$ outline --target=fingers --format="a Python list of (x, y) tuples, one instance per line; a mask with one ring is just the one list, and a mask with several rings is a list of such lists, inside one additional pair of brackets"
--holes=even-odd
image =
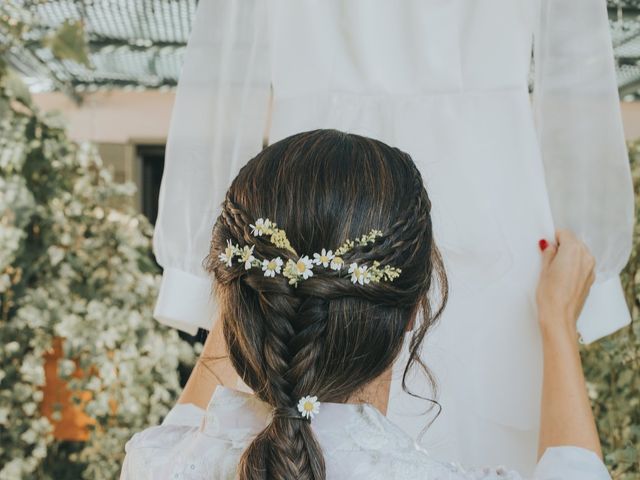
[(547, 267), (551, 262), (555, 256), (558, 248), (555, 244), (547, 242), (546, 241), (546, 245), (542, 251), (542, 260), (543, 268)]
[(557, 229), (556, 232), (556, 240), (558, 245), (562, 245), (577, 244), (581, 243), (579, 239), (575, 235), (573, 232), (567, 229)]
[(591, 253), (587, 245), (576, 236), (572, 231), (565, 229), (557, 229), (555, 235), (556, 241), (556, 245), (548, 241), (548, 247), (544, 249), (542, 253), (543, 259), (543, 264), (548, 265), (555, 256), (559, 249), (565, 256), (569, 255), (573, 262), (578, 262), (589, 275), (595, 275), (595, 269), (596, 261), (594, 257)]

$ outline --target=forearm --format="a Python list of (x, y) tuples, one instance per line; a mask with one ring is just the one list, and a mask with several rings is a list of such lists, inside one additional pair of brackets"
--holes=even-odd
[(540, 457), (548, 447), (570, 445), (581, 447), (592, 451), (602, 458), (601, 448), (591, 406), (589, 401), (577, 343), (577, 336), (574, 329), (569, 328), (553, 327), (542, 330), (544, 358), (541, 418), (538, 457)]

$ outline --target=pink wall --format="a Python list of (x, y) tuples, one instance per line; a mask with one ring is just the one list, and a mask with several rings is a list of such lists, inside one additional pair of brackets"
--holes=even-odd
[[(43, 111), (60, 110), (68, 121), (70, 137), (77, 140), (90, 140), (100, 143), (164, 143), (166, 140), (174, 97), (174, 91), (144, 91), (138, 92), (108, 91), (87, 94), (84, 102), (80, 107), (64, 95), (59, 93), (46, 93), (34, 94), (34, 101)], [(621, 102), (626, 139), (640, 138), (640, 102)]]
[(42, 111), (59, 110), (68, 122), (69, 135), (76, 140), (89, 140), (99, 143), (156, 143), (161, 144), (166, 141), (174, 95), (173, 91), (106, 91), (87, 94), (82, 104), (78, 105), (63, 94), (55, 92), (34, 94), (32, 99)]
[(622, 109), (622, 113), (625, 135), (628, 140), (640, 139), (640, 102), (621, 102)]

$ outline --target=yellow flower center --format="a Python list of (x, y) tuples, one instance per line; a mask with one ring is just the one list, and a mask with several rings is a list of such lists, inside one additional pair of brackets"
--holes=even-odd
[(297, 270), (301, 273), (305, 272), (306, 270), (306, 266), (304, 262), (300, 260), (299, 260), (296, 265)]
[(342, 264), (343, 262), (343, 260), (339, 257), (335, 257), (333, 260), (334, 263), (337, 264)]
[(277, 266), (275, 261), (272, 260), (268, 263), (267, 268), (270, 270), (275, 270)]
[(304, 403), (304, 407), (303, 407), (305, 411), (309, 412), (313, 411), (314, 407), (314, 405), (312, 402), (308, 401)]
[(322, 256), (321, 254), (320, 259), (321, 263), (327, 263), (329, 260), (330, 259), (326, 256)]
[(225, 253), (226, 257), (229, 258), (233, 255), (233, 248), (228, 246), (227, 248), (226, 246)]

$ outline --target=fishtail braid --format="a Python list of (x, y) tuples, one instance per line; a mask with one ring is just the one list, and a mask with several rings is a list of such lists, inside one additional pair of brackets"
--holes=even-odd
[[(300, 317), (298, 310), (302, 302), (290, 285), (281, 278), (267, 278), (259, 272), (246, 272), (242, 281), (256, 293), (263, 327), (262, 354), (265, 375), (258, 384), (251, 385), (257, 396), (274, 407), (274, 415), (270, 424), (254, 441), (244, 454), (240, 466), (241, 478), (247, 478), (319, 480), (325, 477), (324, 462), (320, 447), (307, 421), (299, 417), (294, 407), (297, 398), (294, 394), (297, 384), (291, 373), (292, 354), (289, 348), (296, 336), (297, 321)], [(255, 243), (255, 238), (249, 232), (250, 217), (228, 197), (224, 204), (222, 216), (225, 225), (234, 237)], [(262, 465), (262, 475), (255, 470), (256, 464)]]

